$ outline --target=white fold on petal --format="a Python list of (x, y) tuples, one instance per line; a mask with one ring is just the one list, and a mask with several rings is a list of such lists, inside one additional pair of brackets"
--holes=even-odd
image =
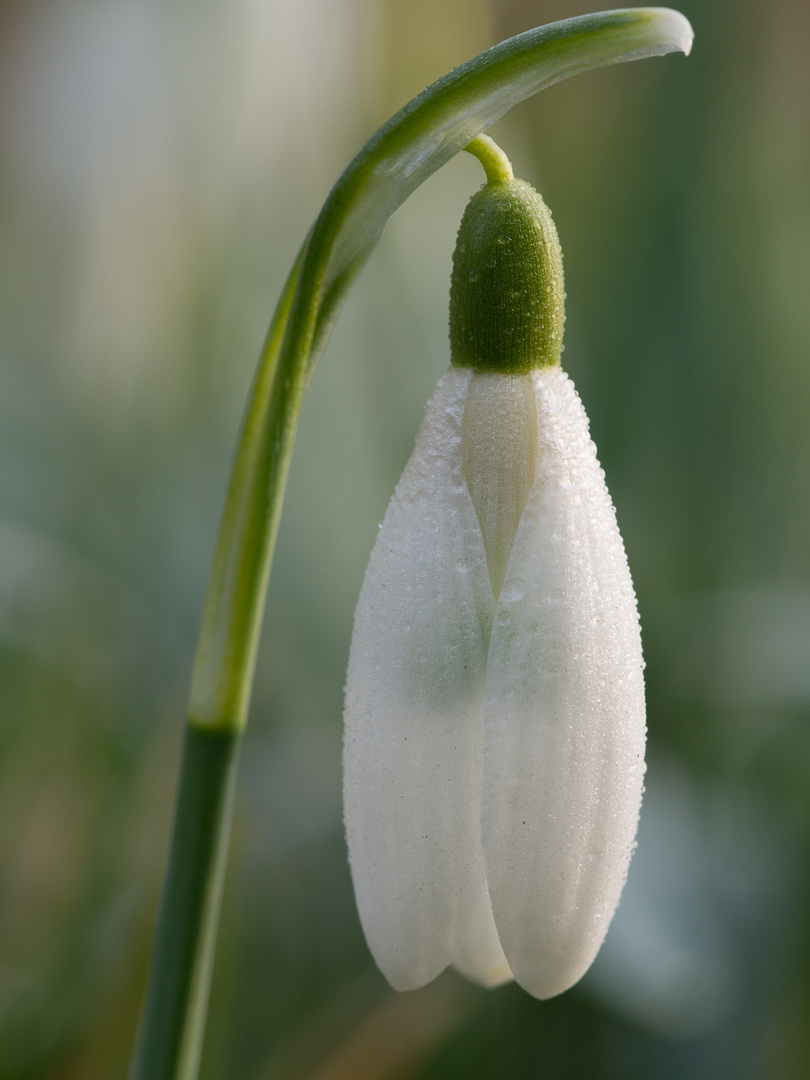
[(487, 988), (493, 988), (512, 980), (514, 977), (502, 949), (495, 924), (488, 892), (480, 899), (467, 940), (452, 964), (456, 970), (467, 978)]
[(462, 428), (462, 455), (463, 471), (480, 526), (494, 595), (499, 595), (511, 553), (512, 544), (535, 479), (538, 440), (535, 391), (530, 375), (507, 375), (492, 373), (476, 373), (472, 378), (466, 398)]
[(587, 418), (572, 383), (560, 369), (535, 373), (539, 440), (537, 476), (516, 535), (496, 614), (487, 668), (485, 745), (482, 826), (488, 885), (500, 941), (518, 983), (540, 999), (559, 994), (578, 980), (594, 959), (619, 900), (632, 853), (643, 787), (645, 727), (641, 645), (635, 597), (613, 508), (588, 432)]
[(480, 793), (483, 745), (484, 678), (494, 604), (478, 520), (462, 474), (460, 435), (465, 398), (472, 372), (453, 368), (441, 379), (431, 400), (411, 458), (389, 506), (372, 554), (358, 604), (347, 678), (344, 756), (344, 803), (349, 854), (357, 902), (367, 941), (379, 967), (396, 989), (413, 989), (430, 981), (452, 961), (464, 943), (485, 884), (480, 832)]

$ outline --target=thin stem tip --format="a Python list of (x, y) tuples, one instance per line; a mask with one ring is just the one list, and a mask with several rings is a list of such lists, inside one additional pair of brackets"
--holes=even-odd
[(505, 153), (490, 136), (482, 134), (470, 142), (464, 149), (478, 159), (483, 167), (489, 184), (504, 183), (514, 179), (511, 163)]

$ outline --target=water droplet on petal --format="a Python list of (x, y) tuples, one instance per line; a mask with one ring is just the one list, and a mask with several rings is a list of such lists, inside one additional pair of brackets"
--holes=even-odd
[(501, 589), (500, 598), (501, 601), (511, 603), (517, 602), (523, 599), (525, 591), (525, 582), (519, 578), (511, 578), (506, 581)]

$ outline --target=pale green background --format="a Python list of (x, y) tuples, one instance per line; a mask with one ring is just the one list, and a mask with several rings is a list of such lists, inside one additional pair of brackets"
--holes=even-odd
[[(425, 991), (395, 997), (371, 965), (355, 914), (342, 836), (340, 801), (340, 699), (353, 609), (368, 552), (434, 382), (447, 364), (446, 304), (454, 230), (481, 171), (471, 159), (453, 161), (397, 214), (348, 304), (305, 407), (288, 490), (243, 764), (203, 1080), (538, 1078), (545, 1080), (803, 1080), (810, 1072), (810, 931), (807, 863), (810, 799), (810, 9), (805, 0), (689, 0), (682, 6), (697, 31), (693, 55), (618, 67), (563, 84), (515, 110), (493, 132), (554, 211), (565, 255), (569, 301), (564, 364), (580, 388), (617, 508), (639, 594), (647, 664), (651, 763), (639, 845), (624, 901), (595, 969), (568, 995), (541, 1005), (513, 987), (485, 994), (448, 973)], [(566, 0), (12, 0), (0, 5), (0, 1079), (99, 1080), (126, 1076), (166, 844), (191, 652), (242, 402), (283, 275), (336, 175), (377, 125), (428, 82), (506, 35), (587, 9)]]

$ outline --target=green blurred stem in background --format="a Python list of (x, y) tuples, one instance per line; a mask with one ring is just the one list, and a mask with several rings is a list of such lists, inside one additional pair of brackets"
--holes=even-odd
[(608, 64), (691, 49), (692, 30), (684, 16), (663, 7), (605, 12), (554, 23), (507, 40), (451, 72), (410, 102), (373, 136), (345, 170), (329, 196), (292, 269), (271, 324), (248, 401), (208, 587), (193, 673), (174, 825), (139, 1047), (133, 1071), (135, 1080), (192, 1080), (197, 1075), (223, 882), (238, 754), (247, 714), (268, 578), (297, 422), (305, 391), (345, 297), (391, 215), (424, 181), (521, 100), (569, 76)]

